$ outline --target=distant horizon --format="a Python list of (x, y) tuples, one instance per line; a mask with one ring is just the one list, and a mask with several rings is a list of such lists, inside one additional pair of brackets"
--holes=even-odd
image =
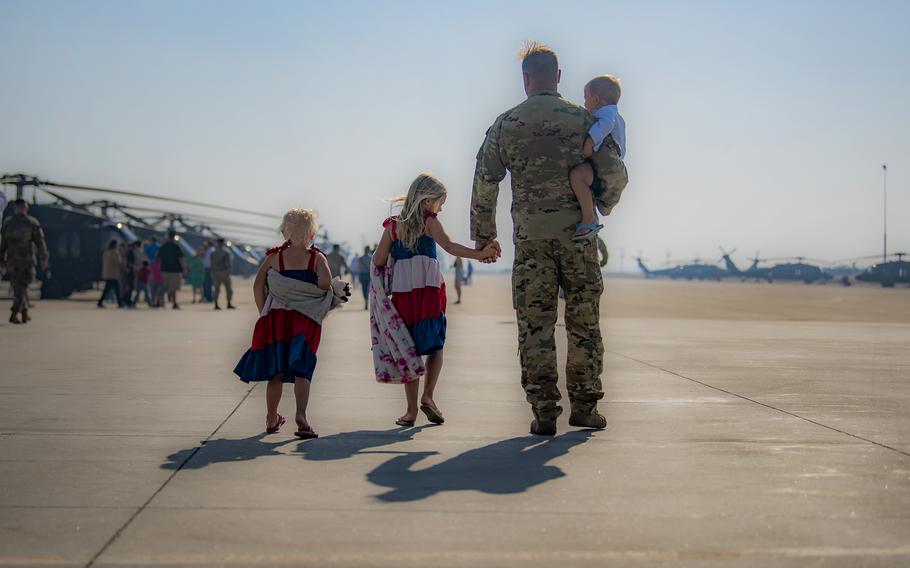
[[(720, 259), (719, 247), (738, 250), (734, 259), (745, 264), (751, 256), (842, 260), (882, 253), (882, 163), (888, 163), (888, 251), (910, 252), (910, 227), (901, 222), (909, 210), (910, 36), (903, 28), (910, 12), (909, 2), (774, 2), (752, 5), (701, 2), (569, 2), (555, 6), (543, 1), (484, 3), (353, 2), (342, 4), (213, 2), (5, 1), (0, 10), (9, 32), (0, 37), (0, 71), (17, 80), (0, 94), (5, 136), (0, 139), (0, 173), (25, 173), (49, 180), (159, 194), (281, 214), (290, 206), (316, 208), (324, 228), (354, 250), (377, 241), (389, 206), (383, 199), (402, 193), (418, 171), (433, 171), (449, 186), (449, 199), (441, 218), (452, 237), (469, 245), (468, 215), (475, 154), (487, 127), (499, 113), (524, 99), (516, 51), (531, 36), (553, 46), (561, 56), (561, 95), (580, 103), (582, 86), (593, 75), (608, 72), (621, 76), (625, 88), (619, 107), (627, 122), (630, 183), (603, 233), (614, 259), (623, 254), (632, 266), (639, 255), (658, 267), (667, 259)], [(503, 183), (497, 219), (505, 263), (511, 263), (510, 190)], [(607, 38), (595, 49), (575, 14), (589, 14), (587, 21), (612, 21)], [(220, 218), (242, 220), (240, 216), (218, 212)]]

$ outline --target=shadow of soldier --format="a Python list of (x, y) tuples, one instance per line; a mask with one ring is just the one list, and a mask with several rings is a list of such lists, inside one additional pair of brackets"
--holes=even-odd
[(159, 466), (164, 469), (200, 469), (212, 464), (233, 462), (248, 461), (261, 457), (283, 455), (278, 449), (292, 441), (287, 439), (275, 442), (264, 442), (263, 439), (267, 434), (263, 432), (255, 436), (241, 439), (219, 439), (209, 440), (196, 447), (178, 451), (168, 456), (168, 461)]
[(436, 425), (423, 425), (415, 427), (401, 427), (385, 430), (362, 430), (347, 432), (342, 432), (314, 439), (302, 441), (297, 447), (296, 452), (302, 454), (305, 460), (318, 461), (324, 461), (346, 459), (362, 453), (371, 453), (364, 450), (412, 440), (414, 435), (426, 428), (432, 428)]
[(387, 502), (404, 502), (424, 499), (441, 492), (471, 490), (492, 494), (511, 494), (523, 492), (534, 486), (562, 477), (566, 475), (559, 467), (546, 463), (568, 453), (572, 448), (590, 439), (591, 431), (577, 431), (550, 438), (527, 436), (509, 439), (468, 451), (440, 463), (421, 470), (411, 470), (413, 465), (439, 452), (409, 452), (387, 460), (367, 474), (367, 479), (376, 485), (391, 488), (389, 492), (376, 496), (376, 499)]

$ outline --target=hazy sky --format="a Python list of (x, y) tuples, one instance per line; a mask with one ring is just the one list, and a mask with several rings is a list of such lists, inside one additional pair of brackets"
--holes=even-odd
[[(545, 41), (560, 52), (562, 95), (580, 102), (583, 84), (596, 73), (617, 73), (625, 83), (620, 109), (627, 122), (629, 185), (604, 232), (616, 259), (624, 249), (627, 270), (638, 251), (657, 264), (671, 251), (673, 258), (717, 258), (717, 246), (738, 247), (738, 262), (760, 249), (763, 257), (802, 255), (832, 260), (881, 252), (882, 162), (889, 163), (889, 249), (910, 249), (910, 106), (910, 2), (607, 2), (462, 2), (370, 2), (80, 1), (0, 0), (0, 72), (0, 172), (22, 171), (53, 180), (185, 197), (281, 214), (291, 206), (314, 207), (331, 234), (355, 246), (376, 241), (389, 206), (380, 200), (404, 192), (416, 173), (428, 169), (446, 181), (451, 195), (441, 218), (452, 236), (466, 241), (473, 160), (485, 130), (498, 114), (524, 99), (517, 52), (526, 37)], [(500, 199), (499, 234), (510, 242), (509, 189), (504, 184)]]

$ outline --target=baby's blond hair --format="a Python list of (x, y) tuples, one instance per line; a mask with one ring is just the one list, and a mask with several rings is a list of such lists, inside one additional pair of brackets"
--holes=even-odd
[(598, 96), (607, 104), (617, 104), (620, 98), (622, 89), (620, 79), (616, 76), (605, 74), (596, 77), (589, 81), (587, 86), (591, 93)]
[(318, 225), (315, 212), (310, 209), (300, 208), (296, 208), (288, 211), (283, 217), (279, 230), (285, 239), (296, 245), (304, 245), (311, 241), (318, 229)]

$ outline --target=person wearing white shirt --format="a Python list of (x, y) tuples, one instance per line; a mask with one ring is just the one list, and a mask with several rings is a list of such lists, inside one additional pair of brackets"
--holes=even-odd
[[(583, 147), (584, 156), (589, 158), (605, 144), (607, 150), (617, 154), (620, 160), (624, 159), (626, 150), (625, 121), (618, 111), (617, 104), (621, 95), (621, 83), (617, 77), (610, 75), (601, 75), (588, 82), (584, 89), (584, 105), (587, 110), (593, 113), (597, 120), (590, 130)], [(598, 223), (595, 208), (594, 193), (601, 189), (592, 185), (600, 181), (595, 174), (591, 159), (570, 171), (571, 187), (580, 205), (582, 213), (581, 221), (577, 226), (572, 239), (583, 239), (592, 236), (602, 229), (603, 225)]]

